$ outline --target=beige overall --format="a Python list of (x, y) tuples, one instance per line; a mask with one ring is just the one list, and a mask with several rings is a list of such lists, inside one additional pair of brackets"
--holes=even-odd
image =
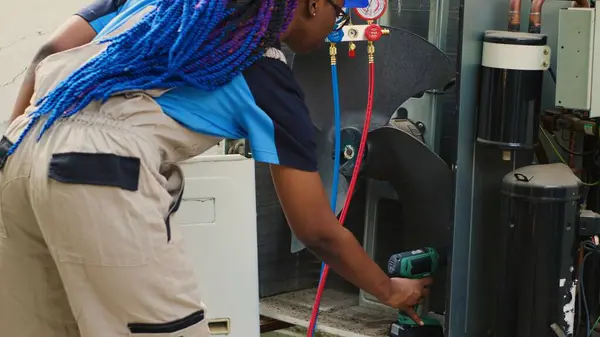
[[(199, 154), (217, 143), (218, 139), (192, 132), (165, 115), (153, 99), (160, 92), (135, 92), (115, 96), (103, 104), (93, 103), (72, 117), (58, 120), (37, 143), (36, 138), (45, 119), (40, 120), (0, 171), (0, 337), (98, 337), (145, 336), (200, 337), (209, 336), (195, 273), (184, 251), (181, 233), (176, 225), (169, 228), (168, 219), (174, 208), (174, 197), (180, 194), (183, 185), (181, 171), (173, 164)], [(59, 159), (73, 155), (96, 157), (100, 154), (118, 156), (137, 168), (138, 179), (130, 188), (92, 183), (78, 183), (68, 180), (69, 174), (91, 176), (89, 172), (73, 172), (73, 167)], [(46, 94), (68, 75), (102, 50), (104, 46), (93, 43), (48, 57), (37, 69), (34, 102)], [(26, 113), (10, 125), (6, 133), (5, 146), (15, 142), (29, 121), (27, 114), (35, 108), (31, 106)], [(140, 18), (141, 12), (118, 31), (126, 29)], [(102, 172), (104, 164), (96, 162), (93, 172)], [(136, 169), (130, 169), (129, 175), (136, 175)]]

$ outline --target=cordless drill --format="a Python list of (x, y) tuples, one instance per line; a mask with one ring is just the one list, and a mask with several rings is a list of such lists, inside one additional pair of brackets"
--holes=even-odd
[[(393, 277), (397, 277), (413, 279), (425, 278), (434, 274), (437, 269), (439, 262), (439, 256), (435, 249), (431, 248), (424, 248), (395, 254), (390, 257), (388, 264), (388, 273)], [(425, 312), (419, 314), (418, 305), (415, 310), (420, 316), (424, 324), (422, 327), (403, 312), (399, 311), (397, 321), (392, 324), (390, 328), (390, 337), (443, 337), (443, 330), (438, 320), (427, 316)]]

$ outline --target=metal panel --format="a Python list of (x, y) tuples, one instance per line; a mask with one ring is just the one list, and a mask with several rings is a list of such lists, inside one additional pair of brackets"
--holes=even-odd
[[(600, 69), (599, 62), (593, 62), (597, 65), (593, 67), (592, 80), (592, 92), (599, 92), (600, 88)], [(598, 60), (598, 57), (600, 57), (600, 25), (595, 25), (594, 44), (594, 48), (593, 52), (594, 56), (594, 61)], [(592, 99), (592, 105), (590, 115), (590, 117), (600, 117), (600, 99)], [(598, 6), (595, 9), (595, 17), (598, 17)]]
[(567, 9), (561, 9), (559, 13), (559, 24), (557, 58), (557, 80), (555, 101), (557, 106), (571, 109), (590, 110), (591, 106), (592, 67), (593, 53), (594, 25), (594, 9), (576, 8), (571, 8)]
[[(450, 305), (449, 319), (449, 337), (477, 337), (494, 335), (491, 329), (491, 313), (489, 309), (493, 303), (495, 295), (492, 290), (494, 265), (491, 261), (495, 254), (495, 240), (500, 224), (500, 190), (502, 178), (516, 167), (521, 167), (531, 163), (531, 153), (515, 154), (513, 162), (504, 162), (499, 150), (480, 146), (474, 147), (474, 124), (477, 119), (476, 106), (478, 95), (478, 76), (481, 59), (482, 31), (493, 29), (505, 30), (507, 23), (508, 0), (461, 0), (461, 27), (459, 47), (459, 113), (458, 154), (456, 174), (455, 212)], [(555, 51), (559, 8), (569, 6), (569, 2), (546, 2), (543, 10), (542, 33), (549, 35), (548, 43)], [(555, 87), (549, 75), (545, 78), (543, 96), (543, 108), (553, 106)], [(522, 27), (526, 30), (530, 2), (524, 1), (522, 12)]]
[[(256, 163), (259, 244), (260, 296), (264, 297), (314, 286), (318, 280), (320, 265), (310, 252), (305, 251), (299, 254), (292, 254), (283, 242), (289, 242), (290, 235), (280, 206), (276, 198), (267, 166)], [(448, 42), (444, 50), (452, 62), (456, 62), (458, 34), (458, 16), (459, 0), (389, 0), (389, 9), (385, 17), (380, 20), (382, 24), (397, 28), (403, 28), (433, 42), (437, 45), (444, 46), (443, 37), (435, 34), (445, 31)], [(441, 139), (439, 153), (448, 162), (454, 162), (456, 155), (456, 96), (452, 90), (448, 90), (443, 95), (439, 94), (437, 116), (432, 113), (429, 97), (435, 94), (426, 94), (420, 101), (427, 101), (426, 106), (419, 105), (414, 112), (415, 121), (425, 121), (427, 126), (426, 136), (434, 143), (436, 139)], [(357, 237), (361, 237), (363, 213), (361, 211), (361, 193), (356, 194), (348, 218), (347, 225)], [(289, 66), (293, 66), (295, 54), (283, 45)], [(338, 277), (333, 273), (327, 285), (335, 284)], [(440, 128), (433, 127), (435, 122), (428, 123), (433, 116), (439, 121)], [(377, 54), (378, 60), (384, 56), (378, 47)], [(347, 55), (347, 46), (337, 50)], [(395, 59), (391, 54), (386, 62), (393, 63)], [(447, 23), (442, 22), (447, 14)], [(439, 128), (442, 134), (437, 135)], [(436, 32), (430, 32), (435, 27)], [(329, 74), (329, 69), (324, 73)], [(356, 222), (357, 226), (352, 225)]]
[[(199, 156), (183, 162), (181, 166), (185, 177), (185, 187), (179, 211), (174, 214), (172, 221), (173, 226), (178, 226), (185, 240), (185, 249), (191, 259), (190, 263), (195, 270), (203, 290), (202, 298), (205, 304), (210, 308), (206, 318), (212, 331), (217, 325), (230, 337), (258, 336), (260, 332), (259, 309), (257, 305), (258, 292), (258, 266), (254, 171), (254, 161), (237, 155), (219, 155), (217, 156)], [(230, 266), (235, 262), (235, 268)], [(176, 273), (172, 278), (178, 278)], [(211, 335), (217, 335), (214, 330)]]
[(256, 162), (255, 172), (256, 192), (258, 249), (259, 283), (259, 294), (261, 298), (297, 290), (313, 287), (317, 284), (319, 277), (320, 263), (309, 250), (294, 254), (289, 251), (289, 243), (291, 234), (274, 188), (268, 164)]
[(449, 315), (445, 318), (448, 322), (448, 337), (478, 336), (485, 336), (485, 322), (479, 322), (480, 316), (484, 310), (473, 304), (473, 297), (477, 296), (478, 291), (476, 281), (472, 279), (471, 265), (475, 263), (470, 256), (477, 257), (472, 247), (480, 234), (472, 227), (471, 220), (473, 197), (474, 151), (477, 92), (478, 92), (477, 82), (482, 50), (481, 38), (484, 31), (491, 29), (503, 29), (507, 24), (506, 15), (508, 8), (508, 0), (462, 0), (460, 9), (459, 52), (459, 87), (458, 146), (456, 172), (455, 211), (451, 279), (450, 304)]

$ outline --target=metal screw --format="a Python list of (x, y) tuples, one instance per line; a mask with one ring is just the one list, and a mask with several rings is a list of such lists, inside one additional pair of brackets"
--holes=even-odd
[(546, 68), (549, 66), (548, 62), (543, 62), (542, 65), (545, 69)]
[(346, 160), (349, 160), (353, 158), (354, 156), (354, 149), (351, 145), (347, 145), (344, 149), (344, 156)]
[(544, 49), (544, 53), (543, 51), (544, 55), (548, 55), (549, 53), (548, 49)]

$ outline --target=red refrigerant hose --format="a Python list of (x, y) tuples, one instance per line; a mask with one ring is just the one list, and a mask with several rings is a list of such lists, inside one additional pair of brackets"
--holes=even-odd
[[(346, 200), (343, 207), (339, 221), (343, 227), (356, 185), (366, 146), (368, 133), (372, 114), (375, 76), (375, 68), (372, 55), (369, 55), (368, 94), (368, 98), (365, 116), (359, 148), (349, 187)], [(312, 310), (309, 327), (307, 333), (307, 337), (313, 337), (322, 295), (324, 290), (329, 269), (329, 265), (325, 265), (319, 284), (314, 304)]]

